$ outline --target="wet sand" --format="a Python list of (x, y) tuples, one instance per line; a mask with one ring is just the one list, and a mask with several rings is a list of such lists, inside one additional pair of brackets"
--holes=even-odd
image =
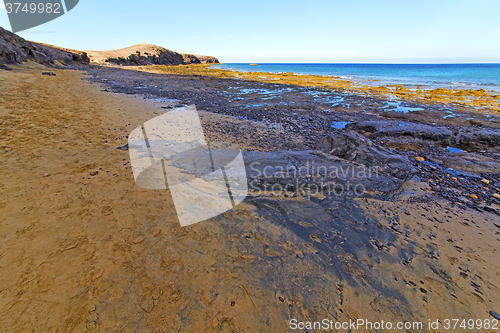
[[(135, 185), (127, 152), (115, 149), (127, 143), (126, 135), (135, 127), (178, 104), (197, 103), (208, 141), (232, 141), (241, 145), (242, 149), (260, 151), (311, 149), (324, 132), (333, 130), (330, 121), (379, 120), (377, 112), (357, 113), (344, 105), (325, 116), (321, 105), (294, 91), (299, 106), (288, 114), (289, 107), (246, 107), (248, 100), (262, 99), (258, 95), (224, 107), (231, 99), (222, 93), (234, 80), (191, 76), (168, 77), (114, 69), (92, 69), (87, 72), (49, 69), (57, 76), (44, 76), (47, 68), (31, 62), (0, 73), (1, 163), (0, 294), (0, 326), (3, 331), (200, 332), (289, 332), (289, 319), (304, 321), (364, 319), (374, 321), (423, 321), (425, 331), (443, 331), (427, 329), (428, 319), (492, 319), (488, 311), (500, 312), (499, 214), (484, 209), (485, 205), (497, 209), (490, 195), (497, 192), (495, 173), (484, 174), (491, 182), (483, 197), (459, 203), (446, 197), (431, 183), (433, 171), (425, 169), (412, 150), (408, 153), (419, 173), (396, 192), (372, 196), (305, 197), (253, 193), (233, 210), (215, 218), (182, 229), (179, 225), (169, 191), (143, 190)], [(412, 141), (424, 158), (445, 154), (446, 149)], [(496, 159), (497, 147), (476, 147), (477, 153)], [(471, 184), (480, 184), (483, 178), (469, 177)], [(462, 196), (467, 185), (455, 186)], [(357, 103), (359, 97), (346, 96)], [(288, 126), (284, 120), (297, 120)]]

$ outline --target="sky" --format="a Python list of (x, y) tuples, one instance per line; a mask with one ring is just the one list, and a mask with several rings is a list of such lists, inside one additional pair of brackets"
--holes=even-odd
[[(231, 63), (245, 62), (306, 63), (444, 63), (491, 62), (500, 63), (500, 0), (420, 0), (416, 1), (398, 0), (339, 0), (284, 1), (262, 0), (246, 1), (224, 0), (201, 1), (103, 0), (81, 0), (75, 8), (61, 17), (37, 27), (18, 33), (22, 37), (29, 40), (80, 50), (108, 50), (126, 47), (140, 43), (153, 43), (178, 52), (217, 56), (220, 62)], [(4, 5), (0, 0), (0, 27), (11, 30)]]

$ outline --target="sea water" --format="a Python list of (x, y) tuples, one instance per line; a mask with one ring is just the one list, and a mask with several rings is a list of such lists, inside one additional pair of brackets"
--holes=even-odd
[(467, 89), (484, 89), (488, 91), (500, 91), (500, 64), (353, 64), (281, 63), (262, 63), (257, 66), (251, 66), (247, 63), (228, 63), (214, 65), (214, 67), (239, 71), (248, 71), (259, 72), (307, 74), (338, 77), (361, 84), (377, 85), (399, 84), (411, 86), (420, 86), (425, 89), (438, 88)]

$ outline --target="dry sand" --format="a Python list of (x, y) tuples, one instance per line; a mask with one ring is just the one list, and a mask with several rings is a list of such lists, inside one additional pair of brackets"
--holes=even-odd
[[(434, 198), (423, 183), (409, 182), (401, 194), (391, 201), (358, 198), (342, 203), (321, 204), (320, 200), (270, 196), (250, 199), (222, 216), (185, 228), (180, 228), (169, 191), (144, 190), (134, 185), (128, 153), (115, 148), (126, 143), (126, 135), (137, 126), (163, 112), (158, 103), (129, 96), (107, 93), (86, 81), (84, 71), (50, 69), (57, 76), (43, 76), (46, 67), (30, 63), (13, 67), (14, 71), (0, 71), (1, 170), (0, 235), (0, 330), (14, 332), (287, 332), (289, 319), (308, 320), (334, 319), (341, 321), (359, 318), (390, 321), (423, 321), (451, 318), (486, 319), (490, 310), (500, 312), (500, 276), (498, 215), (459, 208)], [(251, 132), (254, 127), (233, 117), (204, 114), (205, 128), (210, 139), (221, 139), (214, 124), (225, 122)], [(314, 223), (321, 220), (333, 221), (335, 252), (321, 247), (331, 238), (319, 233)], [(299, 237), (283, 224), (276, 223), (283, 214), (290, 216), (290, 225), (301, 225), (307, 232), (307, 239)], [(379, 240), (385, 246), (380, 252), (375, 245), (367, 221), (378, 221)], [(388, 223), (397, 215), (407, 236), (391, 230)], [(349, 247), (348, 232), (359, 236), (363, 246), (356, 250)]]

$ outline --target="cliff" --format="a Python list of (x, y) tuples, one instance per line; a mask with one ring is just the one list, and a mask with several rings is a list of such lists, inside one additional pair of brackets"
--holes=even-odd
[(32, 60), (45, 65), (58, 65), (71, 66), (85, 64), (89, 64), (89, 58), (85, 52), (61, 48), (49, 45), (27, 41), (21, 37), (0, 27), (0, 66), (3, 68), (7, 68), (4, 64), (18, 64), (28, 60)]

